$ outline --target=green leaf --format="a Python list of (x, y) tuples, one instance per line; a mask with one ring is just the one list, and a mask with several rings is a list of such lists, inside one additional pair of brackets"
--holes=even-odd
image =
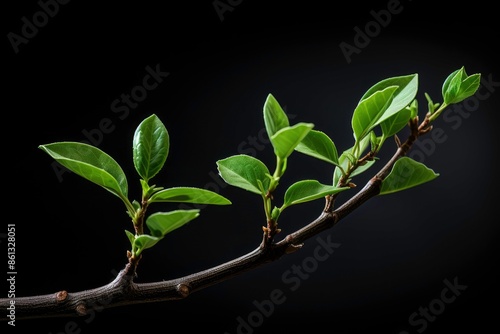
[(391, 103), (396, 90), (400, 87), (396, 86), (390, 86), (382, 90), (379, 90), (360, 102), (354, 111), (352, 119), (352, 128), (354, 132), (355, 139), (359, 141), (365, 137), (377, 124), (378, 119), (379, 120)]
[(311, 130), (315, 126), (310, 123), (299, 123), (290, 127), (285, 127), (281, 129), (271, 136), (271, 141), (276, 155), (283, 160), (288, 158), (291, 154), (304, 138)]
[(138, 173), (146, 182), (158, 173), (163, 166), (167, 158), (169, 150), (169, 135), (166, 128), (156, 115), (153, 114), (140, 123), (135, 132), (133, 139), (133, 163)]
[(401, 130), (407, 125), (410, 119), (412, 112), (410, 108), (404, 108), (384, 121), (380, 123), (380, 127), (381, 127), (384, 138), (388, 138), (399, 132)]
[(199, 216), (199, 209), (194, 209), (192, 210), (178, 210), (167, 212), (158, 212), (150, 215), (146, 220), (146, 224), (151, 232), (152, 236), (160, 238), (164, 236), (168, 233), (186, 224)]
[(459, 93), (454, 103), (458, 103), (475, 94), (475, 93), (479, 87), (480, 83), (480, 74), (474, 74), (470, 76), (469, 76), (464, 80), (462, 81)]
[(246, 190), (257, 194), (266, 195), (261, 190), (259, 186), (259, 182), (267, 192), (270, 182), (268, 175), (270, 175), (269, 171), (265, 164), (253, 157), (243, 154), (233, 156), (217, 161), (217, 167), (220, 175), (226, 183)]
[(279, 218), (280, 215), (282, 211), (280, 208), (276, 207), (274, 207), (271, 213), (271, 219), (272, 219), (276, 222)]
[(415, 99), (418, 89), (418, 73), (409, 75), (394, 77), (382, 80), (370, 88), (363, 96), (361, 100), (367, 98), (376, 92), (392, 86), (398, 86), (398, 88), (395, 92), (391, 103), (380, 120), (380, 122), (403, 109)]
[(408, 157), (401, 157), (394, 165), (391, 171), (382, 183), (380, 195), (393, 193), (414, 187), (434, 179), (439, 175), (421, 163), (414, 160)]
[(272, 136), (281, 129), (289, 126), (289, 122), (288, 117), (272, 94), (269, 94), (265, 102), (263, 109), (263, 113), (265, 126), (268, 136), (270, 137)]
[(40, 146), (39, 147), (66, 168), (92, 182), (104, 188), (122, 199), (127, 198), (128, 186), (126, 177), (122, 169), (115, 160), (98, 148), (84, 143), (74, 142), (57, 142)]
[(458, 93), (464, 72), (464, 67), (454, 71), (446, 78), (442, 88), (442, 93), (443, 99), (446, 104), (451, 104), (453, 100), (458, 94)]
[(338, 164), (338, 153), (335, 145), (329, 136), (323, 132), (315, 130), (311, 130), (297, 146), (295, 150), (302, 153), (330, 163), (336, 165)]
[(227, 205), (232, 203), (229, 200), (222, 196), (214, 192), (204, 189), (197, 188), (193, 187), (176, 187), (172, 188), (164, 189), (155, 193), (150, 197), (149, 201), (150, 203), (159, 202), (171, 202), (204, 204), (221, 205)]
[(325, 185), (322, 184), (316, 180), (303, 180), (297, 182), (293, 184), (286, 190), (284, 198), (284, 204), (281, 210), (291, 205), (307, 202), (317, 199), (325, 197), (327, 195), (332, 195), (345, 190), (349, 189), (349, 187), (344, 187), (340, 188), (335, 186)]
[(132, 253), (136, 256), (139, 256), (142, 252), (144, 250), (153, 247), (156, 243), (162, 239), (162, 237), (156, 237), (146, 234), (141, 234), (143, 235), (136, 236), (134, 242), (132, 249)]
[(129, 231), (127, 230), (125, 230), (125, 232), (130, 242), (132, 247), (134, 247), (135, 235)]
[(446, 79), (443, 85), (442, 90), (443, 99), (445, 104), (450, 105), (448, 104), (458, 103), (473, 95), (479, 87), (480, 83), (480, 74), (475, 74), (468, 76), (466, 72), (464, 67), (459, 68), (461, 69), (456, 70), (449, 75)]

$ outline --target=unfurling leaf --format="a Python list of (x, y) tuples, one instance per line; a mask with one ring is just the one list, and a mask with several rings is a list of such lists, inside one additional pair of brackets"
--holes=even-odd
[(143, 235), (135, 236), (134, 239), (132, 248), (132, 252), (134, 256), (139, 256), (142, 252), (144, 250), (152, 247), (163, 238), (161, 237), (156, 237), (146, 234), (141, 234)]
[(461, 68), (451, 73), (446, 79), (444, 83), (442, 88), (442, 92), (444, 103), (448, 105), (451, 104), (458, 103), (473, 95), (479, 87), (480, 83), (480, 74), (475, 74), (468, 76), (466, 72), (464, 67)]
[[(357, 141), (362, 138), (377, 125), (384, 124), (385, 130), (391, 132), (395, 130), (395, 125), (399, 126), (402, 119), (406, 118), (407, 113), (406, 108), (414, 101), (418, 88), (418, 74), (394, 77), (385, 79), (372, 86), (362, 97), (353, 115), (353, 128)], [(405, 113), (399, 117), (398, 113)], [(391, 134), (384, 137), (391, 136)]]

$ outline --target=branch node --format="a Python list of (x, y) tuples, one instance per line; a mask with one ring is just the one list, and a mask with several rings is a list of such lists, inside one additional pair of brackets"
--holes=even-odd
[(402, 144), (401, 141), (397, 135), (396, 133), (394, 136), (394, 139), (398, 148), (400, 148)]
[(67, 291), (63, 290), (58, 292), (57, 292), (55, 297), (57, 302), (61, 302), (67, 299), (68, 295)]
[(184, 298), (188, 297), (190, 293), (190, 289), (189, 285), (188, 285), (184, 283), (179, 283), (176, 287), (176, 291), (178, 292), (180, 296)]
[(79, 316), (83, 316), (87, 314), (87, 308), (84, 303), (79, 303), (76, 307), (76, 311)]
[(291, 244), (285, 249), (285, 253), (288, 254), (289, 254), (293, 253), (302, 248), (303, 244), (297, 244), (299, 245)]
[(421, 135), (425, 134), (429, 132), (433, 129), (433, 125), (427, 125), (427, 126), (421, 129), (419, 129), (419, 133), (417, 134)]

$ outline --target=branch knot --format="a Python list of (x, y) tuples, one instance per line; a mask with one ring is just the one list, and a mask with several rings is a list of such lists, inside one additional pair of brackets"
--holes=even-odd
[(188, 297), (191, 291), (189, 290), (191, 290), (188, 284), (183, 283), (179, 283), (176, 287), (176, 290), (181, 297), (184, 298)]
[(55, 297), (57, 302), (61, 302), (67, 299), (68, 295), (67, 291), (63, 290), (58, 292), (57, 292)]

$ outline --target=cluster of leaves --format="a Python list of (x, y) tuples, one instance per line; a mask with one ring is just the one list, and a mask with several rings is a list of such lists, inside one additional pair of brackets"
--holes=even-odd
[[(315, 130), (313, 123), (299, 123), (291, 126), (287, 116), (273, 95), (268, 95), (263, 108), (263, 115), (265, 127), (276, 156), (276, 165), (273, 175), (264, 163), (256, 158), (246, 155), (236, 155), (217, 161), (219, 173), (228, 184), (241, 188), (261, 196), (263, 200), (265, 212), (269, 228), (275, 226), (280, 215), (284, 210), (292, 205), (318, 199), (328, 195), (334, 195), (352, 187), (351, 178), (369, 169), (376, 162), (378, 153), (387, 139), (393, 137), (418, 116), (418, 105), (416, 97), (418, 86), (418, 74), (412, 74), (384, 79), (370, 87), (362, 97), (354, 110), (351, 123), (353, 132), (354, 145), (339, 155), (336, 146), (330, 137), (322, 131)], [(311, 156), (334, 166), (332, 184), (322, 184), (316, 180), (302, 180), (294, 183), (287, 189), (281, 206), (272, 206), (273, 195), (287, 167), (288, 158), (295, 151)], [(384, 180), (380, 194), (388, 194), (407, 189), (432, 180), (439, 175), (422, 164), (406, 156), (397, 161), (388, 177)], [(448, 105), (460, 102), (475, 93), (479, 86), (480, 74), (468, 76), (463, 67), (448, 76), (442, 87), (443, 103), (439, 104), (433, 102), (425, 92), (429, 107), (428, 116), (430, 121), (434, 120)]]
[(243, 154), (233, 156), (217, 161), (217, 166), (221, 177), (229, 184), (246, 190), (261, 196), (263, 201), (264, 209), (268, 223), (272, 225), (276, 224), (281, 213), (287, 208), (293, 205), (310, 201), (348, 189), (348, 187), (339, 187), (335, 185), (325, 185), (316, 180), (302, 180), (294, 183), (285, 191), (283, 203), (280, 207), (273, 205), (274, 193), (287, 168), (287, 163), (290, 156), (295, 150), (338, 166), (338, 157), (337, 150), (332, 140), (324, 133), (313, 129), (314, 125), (310, 123), (301, 123), (290, 125), (288, 117), (273, 95), (269, 93), (263, 108), (263, 114), (266, 131), (274, 150), (276, 158), (276, 165), (272, 175), (268, 167), (259, 159)]
[[(128, 195), (128, 181), (120, 165), (110, 156), (98, 148), (89, 144), (77, 142), (59, 142), (38, 146), (62, 165), (73, 172), (102, 187), (121, 199), (125, 205), (128, 214), (132, 221), (135, 233), (125, 230), (131, 244), (131, 254), (132, 258), (138, 258), (142, 251), (153, 246), (167, 234), (191, 221), (199, 216), (199, 209), (185, 210), (176, 210), (165, 212), (155, 212), (145, 218), (146, 210), (150, 204), (166, 202), (224, 205), (232, 204), (229, 200), (222, 196), (209, 190), (193, 187), (175, 187), (166, 189), (150, 184), (151, 179), (158, 174), (165, 164), (169, 152), (170, 142), (168, 131), (158, 117), (154, 114), (141, 121), (134, 134), (133, 141), (133, 161), (135, 169), (139, 175), (142, 188), (141, 200), (130, 201)], [(144, 219), (150, 233), (144, 233), (143, 229)]]
[[(416, 98), (418, 86), (418, 74), (413, 74), (383, 79), (367, 90), (354, 110), (351, 122), (354, 140), (353, 146), (339, 154), (333, 141), (327, 134), (314, 128), (313, 123), (299, 123), (291, 126), (287, 116), (273, 95), (268, 95), (263, 108), (263, 116), (266, 130), (272, 144), (276, 158), (276, 165), (272, 175), (266, 164), (254, 157), (242, 154), (229, 157), (216, 162), (221, 177), (229, 184), (261, 196), (267, 221), (267, 230), (270, 238), (279, 231), (277, 221), (282, 212), (290, 206), (337, 194), (351, 188), (351, 178), (369, 169), (377, 161), (377, 154), (387, 139), (394, 136), (413, 120), (418, 120), (418, 104)], [(134, 233), (125, 230), (131, 244), (130, 258), (138, 258), (144, 250), (153, 246), (168, 233), (184, 225), (199, 216), (199, 210), (175, 210), (167, 212), (159, 211), (146, 216), (146, 209), (153, 203), (170, 202), (221, 205), (232, 204), (227, 198), (208, 190), (192, 187), (175, 187), (166, 189), (150, 184), (151, 179), (157, 175), (163, 167), (168, 155), (170, 144), (168, 131), (158, 117), (153, 114), (142, 121), (135, 131), (133, 141), (133, 164), (140, 178), (143, 193), (140, 200), (129, 201), (127, 179), (120, 165), (110, 156), (98, 148), (85, 143), (75, 142), (57, 142), (38, 146), (66, 168), (107, 190), (122, 200), (133, 223)], [(296, 151), (333, 165), (332, 184), (324, 184), (312, 179), (298, 181), (289, 186), (285, 193), (281, 206), (275, 206), (273, 195), (285, 172), (290, 155)], [(429, 122), (434, 121), (447, 106), (462, 101), (475, 93), (480, 84), (480, 74), (467, 75), (463, 67), (449, 75), (442, 87), (443, 104), (435, 103), (425, 94), (428, 104), (427, 118)], [(391, 172), (383, 182), (380, 194), (388, 194), (410, 188), (431, 180), (439, 175), (422, 164), (404, 156), (395, 163)], [(150, 231), (144, 234), (144, 224)]]

